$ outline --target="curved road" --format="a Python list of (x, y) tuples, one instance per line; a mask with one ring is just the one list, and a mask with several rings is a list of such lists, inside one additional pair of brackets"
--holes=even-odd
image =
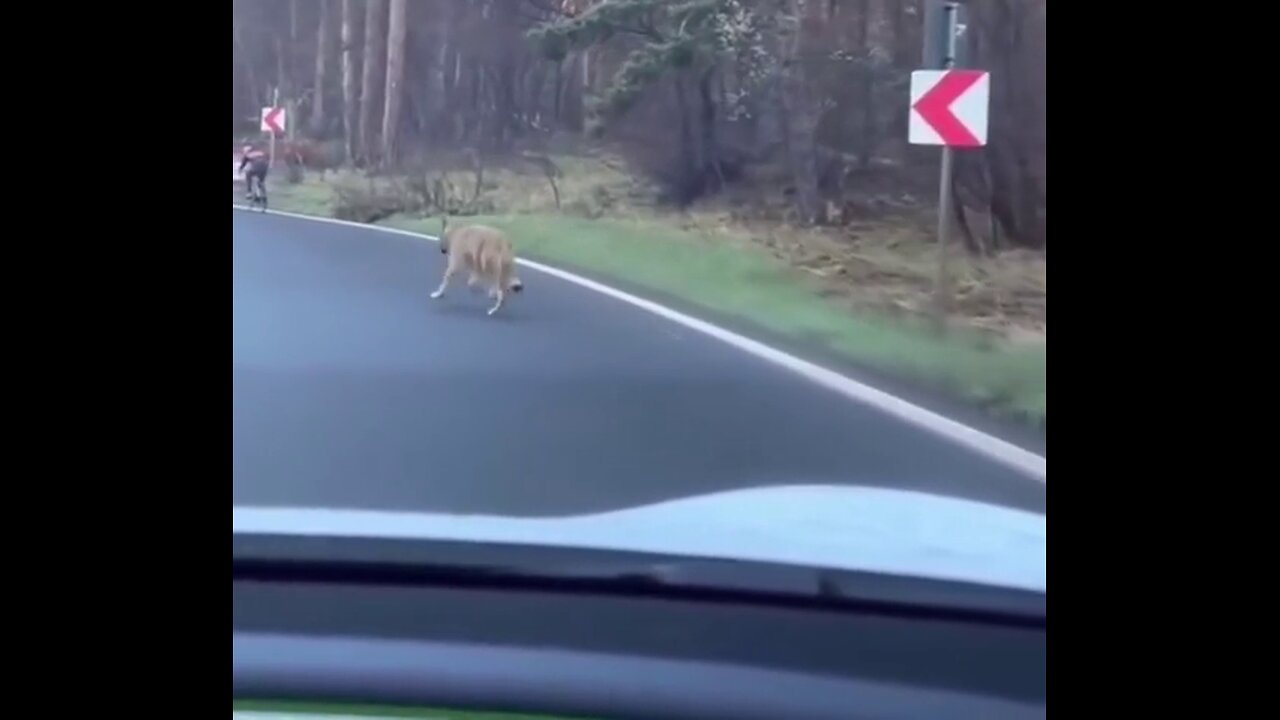
[(719, 490), (771, 484), (847, 483), (925, 490), (1046, 512), (1046, 486), (959, 445), (838, 394), (710, 337), (583, 287), (524, 268), (525, 289), (492, 318), (484, 316), (487, 297), (467, 291), (464, 278), (440, 301), (427, 298), (443, 270), (443, 257), (433, 243), (371, 230), (233, 210), (233, 503), (457, 512), (535, 516), (600, 511)]

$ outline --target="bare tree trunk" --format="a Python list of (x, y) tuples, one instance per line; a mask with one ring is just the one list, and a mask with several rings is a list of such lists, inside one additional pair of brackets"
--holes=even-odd
[(283, 72), (285, 79), (281, 84), (281, 98), (283, 106), (287, 109), (286, 118), (286, 136), (291, 142), (294, 138), (298, 127), (297, 115), (298, 101), (303, 86), (298, 80), (297, 64), (299, 53), (298, 26), (298, 0), (289, 0), (288, 10), (289, 32), (287, 47), (283, 60)]
[(312, 102), (310, 124), (312, 133), (318, 137), (324, 134), (326, 128), (325, 107), (325, 100), (327, 84), (328, 64), (332, 45), (331, 18), (332, 0), (320, 0), (315, 63), (314, 96)]
[[(586, 50), (575, 53), (568, 61), (568, 66), (565, 71), (567, 77), (562, 84), (562, 91), (563, 95), (560, 101), (560, 114), (568, 128), (577, 131), (583, 130), (585, 123), (585, 111), (583, 91), (585, 87), (581, 80), (584, 73), (583, 69), (587, 60)], [(578, 82), (572, 81), (576, 73)]]
[(342, 0), (341, 48), (342, 58), (343, 128), (347, 163), (353, 163), (357, 155), (358, 119), (358, 101), (356, 39), (356, 0)]
[(263, 103), (261, 94), (263, 90), (258, 77), (252, 55), (250, 54), (243, 37), (243, 26), (236, 22), (233, 26), (233, 38), (236, 45), (239, 49), (239, 54), (243, 63), (250, 92), (250, 100), (253, 105), (252, 111), (256, 114)]
[(471, 97), (470, 110), (471, 118), (469, 124), (468, 136), (469, 141), (477, 144), (483, 141), (485, 131), (483, 126), (488, 114), (485, 108), (485, 104), (487, 88), (486, 79), (486, 68), (483, 61), (476, 60), (473, 65), (471, 89)]
[(555, 64), (553, 96), (553, 119), (558, 130), (561, 121), (562, 115), (563, 70), (565, 62), (562, 59)]
[[(298, 79), (298, 0), (289, 0), (289, 50), (287, 64), (287, 71), (289, 75), (289, 87), (301, 90), (302, 84)], [(293, 124), (292, 120), (288, 124)]]
[(378, 94), (381, 87), (385, 60), (385, 33), (383, 29), (383, 19), (386, 15), (387, 0), (367, 0), (365, 22), (365, 37), (360, 106), (360, 145), (359, 160), (367, 164), (374, 164), (377, 150), (376, 140), (379, 123), (376, 114), (380, 107)]
[(448, 78), (447, 101), (448, 141), (453, 142), (458, 141), (464, 137), (467, 125), (470, 117), (463, 98), (463, 59), (461, 51), (454, 45), (451, 51)]
[[(909, 18), (915, 18), (915, 23), (920, 21), (918, 14), (909, 16), (908, 10), (919, 11), (914, 0), (898, 0), (891, 3), (890, 17), (892, 37), (893, 68), (896, 75), (908, 73), (916, 64), (913, 60), (914, 53), (918, 52), (917, 46), (911, 41), (915, 38), (908, 23), (914, 22)], [(894, 103), (887, 129), (889, 136), (897, 138), (905, 138), (907, 134), (908, 116), (907, 99), (904, 92), (900, 101)]]
[(781, 63), (782, 67), (781, 78), (786, 130), (787, 152), (795, 190), (794, 200), (799, 222), (804, 225), (814, 224), (818, 216), (818, 186), (815, 139), (818, 116), (801, 62), (806, 13), (813, 9), (809, 6), (819, 0), (786, 0), (786, 14), (778, 20), (782, 54)]
[(450, 6), (437, 2), (434, 7), (438, 12), (432, 35), (433, 51), (427, 85), (428, 131), (430, 140), (438, 142), (444, 135), (446, 115), (448, 110), (447, 93), (452, 47), (452, 17), (457, 11), (445, 12)]
[(285, 41), (281, 35), (277, 34), (275, 38), (276, 80), (276, 87), (279, 91), (279, 95), (281, 99), (287, 99), (290, 95), (291, 89), (288, 82)]
[(699, 80), (699, 93), (701, 104), (701, 142), (702, 173), (713, 172), (717, 185), (715, 190), (722, 190), (725, 182), (721, 164), (717, 128), (717, 107), (714, 96), (713, 83), (717, 68), (713, 65), (704, 70)]
[(1016, 245), (1038, 249), (1046, 245), (1044, 176), (1045, 172), (1046, 137), (1044, 97), (1045, 75), (1046, 28), (1043, 24), (1043, 3), (993, 1), (976, 4), (971, 10), (970, 24), (977, 37), (972, 38), (980, 52), (974, 59), (979, 66), (992, 68), (991, 104), (991, 143), (981, 151), (990, 177), (989, 200), (990, 213), (997, 219), (1004, 239)]
[(385, 102), (382, 129), (382, 163), (387, 164), (394, 163), (399, 122), (403, 97), (403, 82), (405, 70), (405, 49), (408, 29), (406, 20), (407, 10), (406, 0), (390, 0), (386, 69)]
[(675, 74), (673, 84), (679, 117), (681, 144), (681, 156), (683, 163), (679, 202), (684, 205), (690, 202), (700, 193), (704, 167), (697, 147), (692, 125), (691, 113), (687, 99), (684, 74), (681, 70)]
[(592, 64), (597, 54), (589, 47), (583, 50), (580, 60), (581, 64), (581, 74), (578, 95), (578, 106), (577, 113), (580, 118), (582, 132), (586, 133), (588, 129), (587, 116), (587, 104), (592, 88)]
[(527, 126), (542, 129), (541, 116), (543, 93), (547, 76), (547, 64), (539, 63), (532, 67), (526, 75), (525, 90), (525, 100), (523, 104), (524, 118)]
[(858, 0), (856, 34), (856, 46), (864, 62), (862, 66), (862, 75), (859, 85), (859, 101), (861, 112), (861, 119), (859, 136), (858, 161), (861, 169), (869, 169), (877, 141), (874, 95), (874, 80), (871, 59), (871, 46), (869, 40), (869, 30), (872, 23), (872, 9), (870, 0)]
[(296, 81), (296, 73), (295, 62), (298, 56), (299, 38), (298, 0), (290, 0), (289, 7), (289, 36), (290, 44), (288, 62), (288, 70), (291, 82)]
[(895, 0), (887, 3), (891, 29), (892, 55), (894, 68), (903, 69), (911, 66), (912, 47), (909, 41), (910, 37), (907, 26), (909, 6), (914, 10), (914, 3), (909, 0)]

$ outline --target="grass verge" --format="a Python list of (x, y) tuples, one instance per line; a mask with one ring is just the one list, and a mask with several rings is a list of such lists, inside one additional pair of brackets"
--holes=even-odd
[[(1010, 343), (960, 329), (941, 334), (911, 316), (888, 317), (871, 311), (854, 313), (821, 294), (811, 278), (750, 243), (683, 229), (659, 218), (590, 219), (546, 212), (467, 217), (467, 222), (483, 222), (509, 231), (521, 256), (650, 289), (804, 344), (815, 344), (870, 370), (935, 388), (1009, 418), (1044, 429), (1046, 425), (1047, 348), (1044, 343)], [(281, 210), (332, 217), (333, 187), (311, 179), (299, 185), (275, 185), (271, 207)], [(393, 216), (379, 224), (430, 234), (438, 232), (439, 219)]]

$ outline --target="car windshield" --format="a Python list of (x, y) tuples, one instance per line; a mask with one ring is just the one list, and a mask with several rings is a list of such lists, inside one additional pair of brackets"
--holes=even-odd
[(959, 581), (1046, 592), (1046, 5), (1044, 0), (831, 2), (736, 0), (455, 0), (370, 2), (233, 0), (233, 532), (528, 544), (766, 562)]

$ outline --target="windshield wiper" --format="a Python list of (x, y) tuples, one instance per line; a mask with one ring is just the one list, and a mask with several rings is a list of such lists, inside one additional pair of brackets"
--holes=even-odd
[(330, 583), (334, 584), (498, 588), (676, 598), (712, 602), (740, 602), (815, 609), (854, 611), (929, 619), (958, 620), (1044, 629), (1046, 621), (1045, 595), (1033, 592), (965, 583), (815, 567), (748, 561), (676, 557), (643, 553), (574, 548), (447, 541), (415, 541), (279, 536), (234, 536), (233, 541), (233, 581)]

